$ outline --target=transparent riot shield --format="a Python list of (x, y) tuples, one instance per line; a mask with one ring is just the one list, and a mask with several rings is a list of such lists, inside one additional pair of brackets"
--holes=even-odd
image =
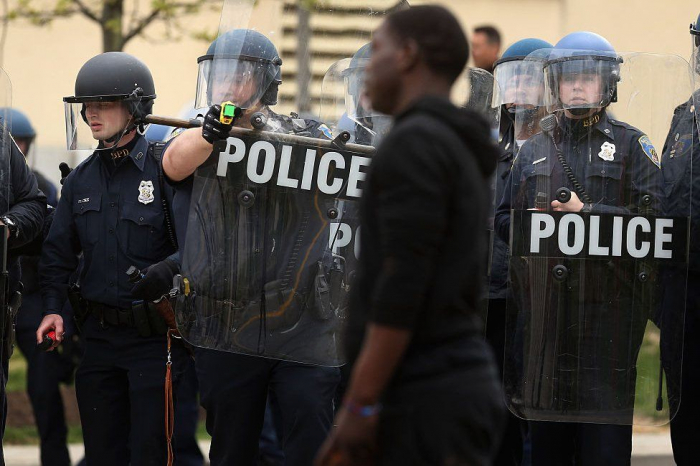
[[(4, 70), (0, 68), (0, 214), (7, 213), (10, 207), (11, 191), (11, 180), (10, 161), (13, 150), (17, 151), (17, 155), (21, 157), (10, 134), (11, 120), (12, 89), (10, 79)], [(14, 309), (10, 307), (13, 293), (17, 291), (10, 288), (8, 264), (8, 229), (3, 223), (0, 227), (0, 303), (2, 314), (0, 321), (0, 361), (5, 361), (11, 357), (13, 347), (15, 315), (17, 304)], [(13, 274), (18, 274), (19, 270), (12, 270)], [(5, 405), (0, 410), (6, 410)], [(6, 412), (0, 412), (4, 416)]]
[(187, 238), (183, 253), (183, 275), (187, 280), (189, 289), (178, 305), (178, 327), (185, 338), (194, 345), (227, 351), (329, 366), (342, 364), (341, 337), (359, 244), (359, 225), (354, 206), (360, 194), (371, 149), (349, 145), (342, 148), (331, 148), (330, 141), (307, 138), (303, 141), (282, 135), (252, 131), (247, 134), (229, 138), (210, 160), (197, 170), (189, 217)]
[[(505, 325), (505, 303), (507, 295), (507, 285), (509, 254), (508, 242), (495, 234), (494, 225), (494, 215), (503, 195), (512, 164), (519, 148), (528, 139), (539, 131), (539, 121), (546, 113), (544, 97), (543, 64), (549, 52), (545, 48), (527, 59), (520, 57), (499, 63), (494, 70), (491, 106), (495, 127), (494, 131), (500, 154), (497, 167), (491, 181), (493, 207), (488, 225), (489, 243), (489, 259), (485, 286), (487, 291), (484, 302), (489, 304), (493, 313), (489, 314), (486, 303), (481, 308), (487, 322), (486, 335), (500, 349), (503, 343), (503, 332)], [(542, 56), (542, 61), (535, 60), (535, 56)]]
[(318, 121), (321, 88), (326, 70), (339, 59), (351, 56), (369, 40), (371, 31), (379, 25), (385, 13), (408, 5), (394, 0), (373, 2), (371, 7), (319, 2), (307, 8), (305, 1), (290, 6), (278, 1), (226, 0), (218, 38), (207, 55), (201, 58), (196, 102), (199, 107), (229, 101), (242, 110), (226, 143), (216, 145), (208, 161), (195, 172), (186, 241), (181, 251), (185, 294), (179, 298), (176, 313), (180, 332), (192, 345), (225, 351), (334, 367), (343, 364), (341, 337), (360, 241), (356, 205), (374, 148), (350, 144), (340, 138), (333, 140), (330, 128)]
[[(538, 122), (539, 129), (521, 147), (512, 169), (512, 181), (496, 214), (496, 232), (511, 243), (504, 382), (509, 409), (522, 418), (533, 420), (619, 424), (665, 425), (675, 415), (680, 401), (681, 359), (688, 256), (690, 204), (681, 202), (671, 208), (668, 194), (673, 189), (689, 190), (692, 170), (662, 171), (665, 162), (660, 155), (676, 108), (693, 93), (689, 64), (678, 56), (559, 50), (548, 58), (543, 68), (547, 114)], [(529, 128), (532, 124), (530, 115), (516, 115), (516, 127)]]

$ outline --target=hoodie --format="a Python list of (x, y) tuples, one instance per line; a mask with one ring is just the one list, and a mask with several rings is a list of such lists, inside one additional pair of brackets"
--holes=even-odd
[(476, 309), (486, 265), (487, 243), (484, 228), (489, 210), (489, 178), (497, 165), (498, 149), (491, 143), (488, 123), (476, 113), (455, 107), (447, 100), (435, 97), (424, 97), (396, 117), (394, 126), (379, 147), (368, 172), (360, 207), (361, 237), (359, 265), (350, 303), (346, 347), (350, 362), (355, 359), (360, 349), (366, 325), (371, 322), (412, 331), (413, 337), (398, 377), (424, 375), (473, 360), (474, 354), (459, 354), (466, 339), (479, 338), (480, 324)]

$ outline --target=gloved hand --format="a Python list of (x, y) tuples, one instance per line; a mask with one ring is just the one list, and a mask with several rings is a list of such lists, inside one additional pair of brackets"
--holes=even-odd
[(172, 288), (173, 278), (179, 271), (179, 265), (173, 260), (169, 258), (150, 266), (144, 271), (144, 277), (139, 280), (132, 288), (132, 295), (137, 298), (147, 301), (155, 301), (169, 293)]
[(202, 129), (202, 135), (205, 140), (211, 144), (213, 144), (218, 141), (227, 139), (234, 122), (227, 124), (220, 122), (221, 106), (217, 104), (211, 106), (204, 118)]

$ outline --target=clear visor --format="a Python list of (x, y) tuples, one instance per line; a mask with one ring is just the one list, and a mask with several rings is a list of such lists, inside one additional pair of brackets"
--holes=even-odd
[(492, 106), (499, 107), (503, 105), (512, 106), (537, 107), (544, 105), (544, 82), (542, 68), (543, 64), (539, 61), (515, 60), (499, 64), (494, 71), (494, 82)]
[(254, 106), (259, 102), (279, 71), (279, 65), (264, 61), (257, 61), (235, 58), (215, 58), (202, 60), (199, 65), (196, 100), (195, 105), (197, 109), (228, 101), (233, 102), (237, 107), (248, 108)]
[(611, 102), (612, 94), (611, 83), (617, 82), (619, 73), (615, 68), (615, 63), (608, 60), (584, 59), (573, 59), (564, 61), (556, 61), (547, 65), (544, 70), (545, 78), (545, 99), (548, 111), (604, 108)]
[(93, 150), (97, 148), (100, 141), (109, 141), (120, 134), (133, 122), (133, 118), (130, 114), (124, 101), (88, 101), (84, 102), (64, 102), (67, 150)]
[(369, 59), (351, 59), (347, 58), (334, 63), (325, 74), (322, 86), (321, 94), (320, 117), (331, 129), (335, 136), (344, 131), (350, 132), (351, 137), (350, 142), (366, 145), (377, 145), (382, 136), (387, 133), (391, 125), (392, 118), (373, 109), (365, 88), (365, 70)]
[[(696, 74), (700, 74), (700, 34), (695, 34), (691, 32), (691, 45), (692, 49), (691, 64)], [(696, 83), (696, 89), (698, 86)]]

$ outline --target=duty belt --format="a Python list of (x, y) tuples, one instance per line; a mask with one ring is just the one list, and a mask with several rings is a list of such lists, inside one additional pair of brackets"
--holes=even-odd
[(123, 326), (134, 327), (135, 323), (132, 310), (130, 309), (122, 309), (109, 306), (93, 301), (86, 301), (89, 312), (93, 314), (103, 323), (105, 323), (111, 326)]

